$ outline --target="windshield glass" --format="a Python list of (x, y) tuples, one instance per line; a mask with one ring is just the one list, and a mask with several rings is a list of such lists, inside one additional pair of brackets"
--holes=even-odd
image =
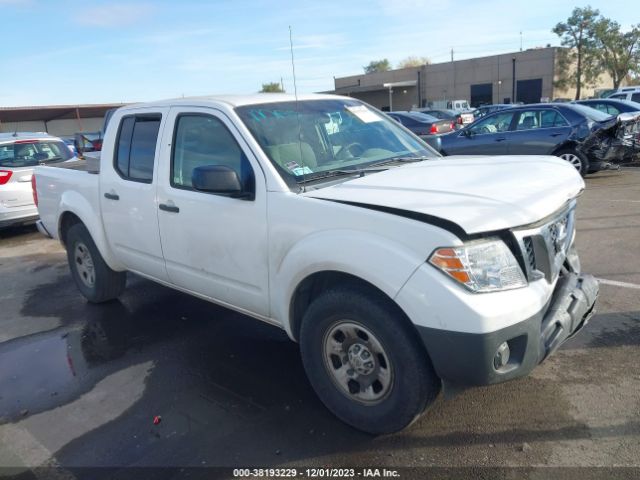
[(34, 166), (59, 161), (63, 161), (71, 159), (73, 155), (67, 146), (62, 141), (50, 141), (23, 140), (12, 143), (0, 145), (0, 167), (23, 167)]
[(405, 131), (394, 121), (356, 100), (313, 100), (299, 101), (296, 112), (296, 101), (243, 106), (235, 109), (271, 161), (283, 175), (292, 177), (299, 182), (323, 176), (334, 170), (355, 170), (399, 157), (439, 157), (437, 153), (421, 140)]
[(590, 120), (597, 122), (601, 122), (609, 120), (611, 117), (611, 115), (600, 111), (593, 108), (584, 106), (584, 105), (575, 104), (571, 106), (576, 110), (582, 115), (586, 117)]

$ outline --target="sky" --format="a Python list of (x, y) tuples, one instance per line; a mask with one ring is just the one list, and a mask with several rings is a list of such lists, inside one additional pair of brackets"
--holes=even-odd
[(596, 0), (583, 4), (554, 0), (369, 0), (325, 0), (309, 2), (301, 0), (124, 1), (60, 0), (0, 0), (0, 28), (3, 47), (0, 64), (0, 106), (14, 106), (148, 101), (182, 96), (258, 92), (264, 82), (282, 82), (289, 93), (294, 92), (289, 35), (291, 26), (298, 94), (333, 90), (333, 78), (363, 73), (363, 66), (373, 60), (388, 58), (393, 66), (407, 56), (426, 56), (434, 63), (450, 60), (452, 48), (455, 60), (520, 50), (521, 39), (524, 49), (548, 45), (559, 45), (559, 38), (550, 31), (556, 23), (567, 18), (574, 7), (590, 5), (628, 29), (630, 22), (640, 23), (640, 0)]

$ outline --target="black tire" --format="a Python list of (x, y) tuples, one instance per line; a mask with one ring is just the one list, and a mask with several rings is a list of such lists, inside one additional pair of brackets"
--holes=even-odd
[[(585, 177), (589, 173), (590, 167), (589, 160), (585, 155), (573, 148), (566, 148), (556, 152), (555, 156), (562, 158), (565, 160), (570, 162), (577, 169), (581, 176)], [(579, 167), (577, 166), (576, 161), (579, 161)], [(573, 161), (569, 159), (573, 157)]]
[[(441, 388), (441, 382), (434, 370), (426, 352), (415, 332), (401, 312), (381, 294), (375, 295), (359, 288), (350, 288), (328, 290), (315, 299), (304, 314), (300, 335), (300, 346), (303, 363), (309, 379), (315, 391), (327, 408), (341, 420), (359, 430), (376, 435), (396, 432), (412, 424), (436, 398)], [(369, 341), (377, 341), (379, 346), (383, 347), (384, 353), (381, 360), (379, 354), (375, 354), (377, 371), (382, 371), (382, 364), (386, 363), (392, 379), (383, 397), (372, 403), (365, 403), (343, 389), (330, 371), (337, 368), (333, 355), (328, 361), (325, 352), (326, 341), (331, 342), (329, 334), (345, 324), (344, 320), (362, 327), (375, 337)], [(343, 355), (343, 366), (354, 374), (354, 364), (347, 360), (347, 355)], [(359, 379), (371, 378), (375, 373), (367, 377), (357, 374)], [(362, 389), (356, 394), (361, 395)]]
[[(71, 226), (66, 235), (66, 245), (68, 261), (72, 276), (78, 288), (84, 297), (91, 303), (100, 303), (115, 299), (122, 294), (126, 285), (126, 272), (117, 272), (111, 269), (105, 262), (86, 227), (81, 222)], [(87, 266), (90, 262), (93, 268), (93, 275), (88, 274)]]

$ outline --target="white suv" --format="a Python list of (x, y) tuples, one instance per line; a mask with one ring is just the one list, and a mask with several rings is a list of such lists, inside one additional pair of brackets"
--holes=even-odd
[(0, 228), (12, 225), (28, 223), (34, 221), (38, 218), (38, 212), (35, 205), (30, 184), (34, 166), (67, 161), (75, 159), (74, 155), (61, 139), (41, 132), (33, 133), (17, 132), (15, 133), (0, 133)]
[(606, 98), (613, 99), (632, 101), (640, 103), (640, 86), (631, 86), (627, 87), (623, 87), (619, 89), (615, 92)]

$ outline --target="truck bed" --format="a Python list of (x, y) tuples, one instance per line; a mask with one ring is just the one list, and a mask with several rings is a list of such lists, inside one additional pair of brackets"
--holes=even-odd
[(98, 216), (100, 211), (99, 194), (99, 175), (89, 171), (87, 162), (83, 160), (72, 162), (67, 162), (49, 166), (37, 166), (34, 172), (38, 194), (38, 207), (40, 218), (46, 229), (54, 238), (58, 238), (58, 226), (59, 215), (62, 210), (91, 212), (92, 217)]

